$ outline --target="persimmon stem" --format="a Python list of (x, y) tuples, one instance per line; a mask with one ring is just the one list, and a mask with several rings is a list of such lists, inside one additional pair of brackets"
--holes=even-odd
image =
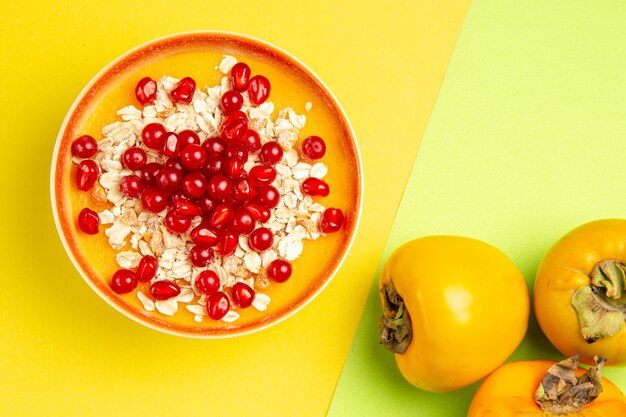
[(397, 292), (393, 285), (390, 283), (383, 286), (380, 291), (381, 291), (383, 303), (383, 314), (379, 320), (379, 339), (381, 344), (390, 351), (401, 354), (405, 352), (410, 344), (412, 339), (412, 332), (410, 315), (406, 308), (403, 300)]
[(535, 393), (535, 402), (546, 412), (555, 415), (566, 415), (570, 413), (577, 413), (594, 400), (602, 391), (602, 369), (607, 359), (598, 356), (594, 357), (595, 366), (587, 370), (584, 374), (577, 378), (576, 373), (578, 362), (578, 354), (570, 358), (557, 363), (548, 369)]
[(583, 337), (589, 343), (593, 343), (599, 339), (617, 334), (626, 324), (626, 263), (615, 260), (605, 260), (596, 264), (590, 275), (591, 282), (589, 286), (584, 286), (577, 289), (572, 296), (572, 304), (576, 312)]

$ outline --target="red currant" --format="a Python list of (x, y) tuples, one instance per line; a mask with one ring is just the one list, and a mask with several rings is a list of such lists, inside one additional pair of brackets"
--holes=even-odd
[(181, 234), (186, 232), (189, 228), (191, 224), (191, 217), (179, 215), (173, 210), (171, 210), (166, 214), (164, 222), (166, 227), (171, 233), (176, 234)]
[(224, 153), (225, 149), (226, 149), (226, 145), (223, 140), (219, 137), (212, 137), (214, 138), (209, 138), (202, 143), (202, 146), (206, 153), (207, 157), (211, 157), (218, 156)]
[(146, 164), (147, 160), (147, 156), (145, 151), (141, 148), (137, 147), (131, 147), (126, 150), (122, 156), (122, 162), (125, 168), (133, 171), (142, 169)]
[(143, 191), (145, 187), (143, 182), (139, 176), (133, 175), (123, 177), (119, 185), (121, 194), (129, 198), (138, 198)]
[(181, 145), (181, 149), (182, 149), (187, 145), (193, 144), (195, 145), (199, 145), (200, 143), (200, 138), (197, 133), (192, 130), (184, 130), (180, 132), (179, 131), (178, 135)]
[(195, 286), (200, 294), (209, 295), (213, 294), (219, 291), (220, 285), (220, 281), (217, 273), (211, 270), (206, 270), (199, 273), (195, 280)]
[(236, 91), (231, 90), (226, 92), (222, 95), (221, 102), (221, 106), (223, 113), (227, 115), (235, 111), (240, 110), (243, 105), (243, 98), (241, 94)]
[(223, 175), (218, 174), (215, 175), (209, 180), (207, 188), (207, 194), (210, 198), (214, 200), (221, 201), (225, 200), (230, 194), (232, 189), (232, 183), (230, 179)]
[(203, 215), (210, 212), (214, 209), (217, 204), (217, 203), (212, 200), (208, 195), (204, 195), (197, 199), (196, 200), (197, 205), (201, 210)]
[(128, 293), (135, 289), (138, 283), (137, 275), (133, 271), (126, 269), (120, 269), (114, 274), (110, 283), (110, 286), (115, 293), (121, 294)]
[(97, 143), (93, 137), (89, 135), (83, 135), (72, 142), (71, 149), (72, 155), (82, 158), (90, 158), (96, 154), (98, 150), (98, 146)]
[(182, 183), (182, 188), (185, 195), (190, 198), (196, 198), (200, 197), (205, 194), (207, 186), (207, 182), (205, 176), (201, 172), (197, 171), (193, 171), (184, 177)]
[(142, 194), (141, 198), (143, 207), (150, 212), (156, 213), (160, 212), (165, 209), (168, 203), (167, 195), (161, 189), (154, 187), (148, 187)]
[(152, 186), (156, 185), (156, 177), (159, 172), (163, 167), (161, 164), (154, 162), (146, 164), (141, 171), (141, 178), (145, 186)]
[(258, 151), (261, 147), (261, 142), (259, 134), (255, 130), (247, 129), (243, 136), (239, 139), (238, 144), (242, 146), (245, 149), (250, 152), (254, 152)]
[(199, 169), (205, 166), (207, 159), (206, 151), (202, 146), (195, 144), (190, 144), (185, 146), (182, 150), (180, 154), (180, 161), (182, 165), (186, 168), (191, 170), (195, 169)]
[(80, 212), (78, 218), (78, 225), (81, 230), (86, 233), (92, 235), (98, 233), (99, 229), (100, 219), (98, 214), (94, 211), (88, 208), (83, 208)]
[(250, 234), (248, 242), (249, 246), (254, 250), (260, 252), (270, 248), (273, 243), (273, 235), (270, 229), (262, 227), (255, 230)]
[(180, 187), (183, 181), (183, 173), (179, 170), (174, 167), (170, 166), (164, 166), (159, 172), (156, 177), (156, 183), (157, 187), (167, 193), (171, 193)]
[(276, 259), (268, 266), (267, 270), (267, 274), (269, 278), (273, 281), (281, 283), (287, 281), (290, 277), (292, 273), (292, 268), (291, 264), (287, 261), (282, 259)]
[(158, 123), (150, 123), (143, 128), (142, 133), (142, 140), (144, 145), (149, 148), (160, 151), (162, 150), (163, 146), (164, 139), (167, 132), (165, 128), (162, 124)]
[(207, 247), (196, 245), (191, 248), (189, 252), (189, 258), (192, 264), (197, 267), (205, 267), (209, 265), (213, 261), (214, 257), (213, 251)]
[(271, 141), (266, 143), (261, 147), (260, 156), (262, 162), (266, 164), (273, 165), (277, 163), (282, 159), (283, 155), (283, 149), (276, 141)]
[(326, 146), (324, 140), (317, 136), (310, 136), (304, 140), (301, 145), (301, 150), (305, 157), (311, 160), (316, 160), (322, 158), (325, 154), (326, 150)]
[(253, 231), (255, 225), (255, 221), (247, 209), (241, 208), (236, 210), (232, 218), (231, 223), (231, 227), (234, 232), (241, 234), (247, 234)]
[(270, 185), (267, 185), (260, 188), (256, 197), (257, 201), (262, 204), (269, 209), (274, 208), (279, 204), (280, 200), (280, 193), (275, 187)]

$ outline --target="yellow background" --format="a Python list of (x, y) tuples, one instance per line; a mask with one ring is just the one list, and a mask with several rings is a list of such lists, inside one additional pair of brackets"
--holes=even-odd
[[(3, 157), (0, 166), (0, 196), (4, 202), (0, 218), (0, 250), (3, 268), (0, 313), (0, 416), (188, 416), (216, 414), (274, 416), (321, 416), (326, 412), (369, 287), (469, 2), (467, 0), (380, 3), (257, 1), (219, 3), (200, 1), (136, 2), (123, 1), (93, 2), (70, 1), (21, 3), (3, 1), (0, 17), (1, 60), (0, 95)], [(353, 251), (331, 285), (309, 306), (288, 321), (260, 333), (230, 340), (211, 341), (191, 340), (161, 334), (138, 325), (111, 309), (90, 290), (73, 268), (58, 239), (51, 215), (48, 184), (49, 164), (56, 134), (72, 101), (89, 79), (111, 60), (132, 47), (161, 35), (199, 29), (236, 31), (267, 40), (297, 56), (321, 76), (341, 101), (353, 124), (364, 156), (366, 197), (362, 223)]]

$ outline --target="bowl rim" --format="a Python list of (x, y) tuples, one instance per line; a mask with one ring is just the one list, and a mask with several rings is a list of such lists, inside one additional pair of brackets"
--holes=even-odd
[[(123, 315), (142, 325), (160, 332), (176, 336), (199, 339), (225, 339), (254, 333), (278, 324), (290, 317), (308, 305), (328, 286), (342, 266), (351, 250), (357, 235), (362, 215), (364, 196), (364, 175), (362, 158), (356, 135), (351, 123), (339, 100), (322, 79), (310, 68), (303, 62), (292, 54), (273, 44), (253, 36), (230, 31), (212, 30), (195, 30), (169, 34), (146, 41), (116, 57), (91, 78), (75, 99), (67, 112), (59, 130), (52, 155), (50, 174), (50, 199), (55, 225), (63, 246), (73, 265), (83, 279), (99, 297)], [(302, 299), (296, 306), (285, 311), (272, 320), (256, 322), (252, 327), (236, 328), (224, 333), (207, 334), (178, 331), (157, 325), (151, 321), (132, 314), (119, 306), (96, 286), (84, 270), (74, 255), (66, 238), (58, 211), (56, 195), (56, 171), (61, 142), (70, 120), (84, 97), (92, 88), (109, 70), (128, 57), (161, 42), (195, 35), (226, 37), (236, 40), (241, 40), (250, 44), (258, 44), (267, 51), (279, 53), (295, 63), (322, 88), (338, 111), (338, 115), (351, 137), (351, 141), (354, 147), (358, 179), (357, 211), (354, 217), (354, 228), (348, 239), (342, 256), (329, 271), (325, 280), (314, 290), (304, 295)]]

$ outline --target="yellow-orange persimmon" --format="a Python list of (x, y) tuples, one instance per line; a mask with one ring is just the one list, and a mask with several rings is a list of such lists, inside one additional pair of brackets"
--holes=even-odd
[(539, 266), (535, 283), (534, 305), (538, 322), (544, 333), (554, 346), (567, 356), (579, 354), (582, 362), (591, 365), (595, 355), (607, 358), (607, 365), (626, 364), (626, 219), (607, 219), (587, 223), (573, 230), (557, 242), (547, 253)]
[(626, 416), (626, 399), (618, 387), (605, 378), (601, 377), (602, 358), (585, 376), (585, 370), (576, 366), (577, 356), (558, 363), (551, 361), (525, 361), (509, 363), (497, 369), (482, 383), (475, 395), (469, 408), (468, 417), (544, 417), (556, 416), (577, 417), (617, 417)]
[(525, 335), (529, 311), (528, 287), (521, 273), (504, 253), (492, 246), (474, 239), (451, 236), (432, 236), (414, 240), (397, 249), (386, 262), (380, 274), (379, 287), (384, 313), (379, 323), (380, 342), (395, 354), (397, 364), (404, 377), (418, 388), (433, 392), (447, 392), (464, 387), (485, 376), (504, 362), (517, 347)]

